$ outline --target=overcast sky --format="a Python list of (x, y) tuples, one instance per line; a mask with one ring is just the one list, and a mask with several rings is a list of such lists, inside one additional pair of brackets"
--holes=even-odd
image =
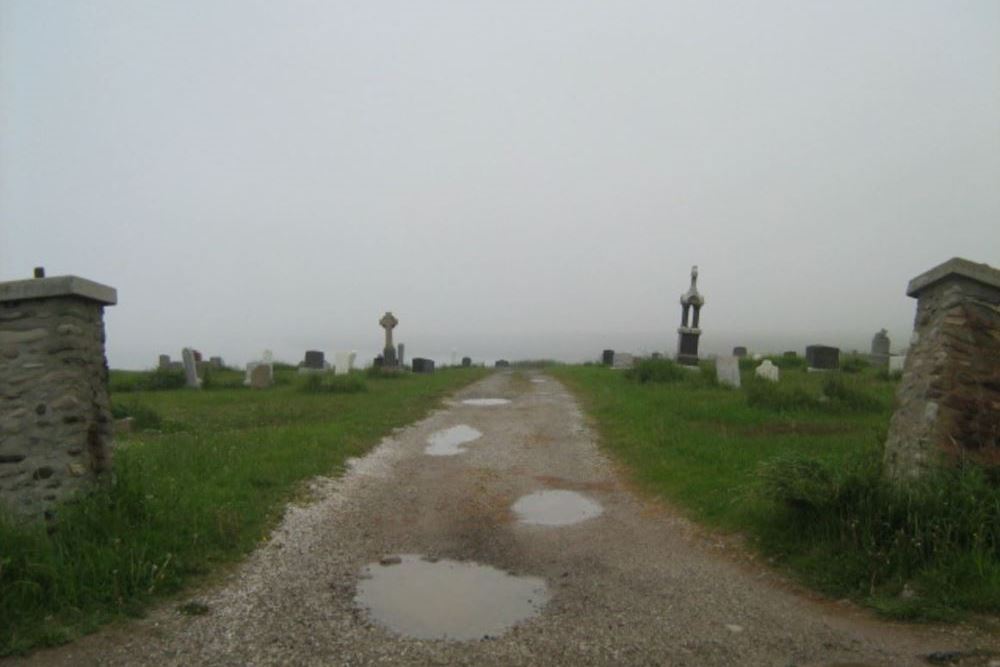
[(142, 368), (186, 345), (240, 364), (272, 348), (278, 358), (299, 361), (305, 349), (356, 349), (368, 359), (381, 345), (380, 315), (392, 309), (409, 356), (548, 357), (576, 360), (598, 356), (602, 348), (673, 353), (691, 264), (699, 264), (704, 352), (727, 352), (735, 343), (775, 352), (819, 342), (866, 350), (873, 332), (887, 327), (896, 349), (906, 346), (916, 305), (904, 292), (909, 279), (955, 255), (1000, 267), (1000, 2), (898, 0), (750, 2), (602, 1), (268, 1), (0, 0), (0, 280), (27, 278), (38, 264), (51, 275), (77, 274), (118, 288), (119, 304), (106, 312), (111, 367)]

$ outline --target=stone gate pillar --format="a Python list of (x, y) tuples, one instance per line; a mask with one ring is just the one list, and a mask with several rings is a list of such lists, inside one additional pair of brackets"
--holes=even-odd
[(918, 300), (912, 342), (896, 397), (896, 408), (891, 420), (885, 451), (887, 472), (893, 480), (915, 479), (935, 465), (960, 458), (971, 458), (990, 465), (1000, 465), (1000, 270), (959, 258), (954, 258), (911, 280), (906, 293)]
[[(110, 467), (112, 427), (109, 399), (103, 309), (118, 302), (116, 289), (74, 276), (62, 276), (0, 283), (0, 505), (17, 515), (33, 517), (45, 516), (53, 505), (93, 482)], [(36, 270), (36, 276), (44, 276), (44, 270)]]

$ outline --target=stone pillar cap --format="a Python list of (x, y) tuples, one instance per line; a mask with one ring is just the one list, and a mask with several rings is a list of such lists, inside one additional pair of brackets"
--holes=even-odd
[(1000, 271), (984, 263), (976, 263), (959, 257), (955, 257), (912, 279), (909, 283), (907, 289), (907, 296), (915, 297), (928, 288), (952, 277), (959, 277), (978, 282), (996, 289), (1000, 289)]
[(33, 299), (42, 299), (71, 296), (98, 302), (105, 305), (115, 305), (117, 301), (117, 292), (115, 288), (76, 276), (69, 275), (4, 282), (0, 282), (0, 303), (12, 302)]

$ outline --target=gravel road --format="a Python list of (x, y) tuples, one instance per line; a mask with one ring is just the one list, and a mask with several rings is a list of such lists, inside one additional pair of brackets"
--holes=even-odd
[[(115, 626), (71, 644), (10, 662), (28, 665), (601, 665), (925, 665), (927, 653), (1000, 649), (997, 636), (969, 627), (908, 626), (881, 621), (848, 604), (824, 601), (803, 592), (752, 559), (734, 542), (698, 528), (669, 508), (630, 489), (627, 479), (598, 449), (596, 437), (572, 396), (553, 378), (537, 373), (498, 372), (462, 390), (427, 418), (395, 433), (338, 479), (315, 479), (309, 503), (292, 506), (267, 543), (217, 584), (154, 610), (147, 618)], [(538, 612), (502, 634), (468, 641), (427, 640), (397, 635), (375, 620), (355, 597), (367, 567), (393, 567), (395, 556), (420, 555), (427, 562), (475, 562), (547, 585), (547, 600), (534, 600)], [(603, 508), (602, 514), (571, 525), (553, 526), (524, 523), (510, 508), (520, 497), (547, 489), (576, 491)], [(426, 455), (429, 436), (462, 424), (483, 433), (455, 456)], [(188, 599), (206, 604), (209, 613), (195, 617), (178, 613), (178, 604)], [(469, 398), (507, 398), (508, 404), (478, 406), (461, 403)], [(982, 653), (959, 664), (991, 664)], [(428, 611), (435, 603), (434, 591), (426, 592)]]

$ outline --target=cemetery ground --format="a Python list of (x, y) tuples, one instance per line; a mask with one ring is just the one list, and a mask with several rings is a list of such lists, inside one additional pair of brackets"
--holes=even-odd
[(977, 614), (1000, 614), (1000, 483), (995, 472), (967, 463), (901, 491), (884, 481), (881, 459), (897, 380), (858, 357), (848, 357), (841, 373), (809, 373), (800, 358), (773, 357), (772, 361), (782, 367), (780, 384), (756, 379), (751, 369), (761, 362), (742, 361), (742, 389), (719, 386), (709, 362), (694, 372), (668, 362), (646, 361), (630, 371), (614, 372), (599, 366), (555, 367), (552, 372), (576, 392), (593, 418), (610, 453), (627, 464), (638, 484), (681, 508), (695, 520), (734, 536), (773, 565), (833, 599), (850, 598), (888, 617), (921, 621), (953, 621)]
[[(757, 384), (746, 367), (741, 390), (718, 387), (710, 374), (647, 361), (631, 372), (591, 366), (496, 372), (459, 390), (483, 372), (450, 370), (408, 379), (309, 381), (278, 374), (287, 384), (265, 392), (212, 388), (239, 380), (209, 376), (206, 391), (118, 391), (112, 399), (146, 428), (127, 436), (116, 454), (118, 490), (69, 523), (58, 552), (45, 551), (43, 534), (24, 544), (22, 563), (4, 561), (0, 584), (38, 602), (33, 619), (19, 618), (0, 596), (1, 620), (15, 619), (18, 634), (5, 638), (7, 651), (56, 641), (115, 615), (141, 614), (150, 596), (172, 593), (186, 580), (199, 581), (139, 618), (27, 658), (28, 664), (718, 664), (927, 664), (928, 655), (941, 664), (986, 665), (1000, 655), (996, 487), (971, 468), (957, 475), (959, 494), (893, 496), (875, 481), (895, 382), (849, 360), (849, 373), (810, 374), (784, 364), (780, 385)], [(458, 642), (401, 637), (367, 614), (354, 597), (368, 569), (376, 573), (406, 566), (419, 556), (425, 563), (476, 562), (547, 583), (537, 615), (499, 635)], [(575, 492), (596, 503), (604, 512), (569, 526), (532, 525), (518, 518), (518, 502), (540, 491)], [(437, 435), (459, 425), (483, 434), (453, 456), (429, 456), (426, 447)], [(362, 456), (388, 428), (412, 422), (437, 404), (431, 415), (398, 431), (355, 465), (342, 468), (346, 456)], [(45, 608), (45, 597), (22, 581), (50, 587), (65, 596), (59, 609)], [(430, 590), (418, 601), (432, 617), (441, 591)], [(241, 564), (206, 579), (202, 573), (252, 552)], [(863, 606), (921, 624), (882, 620)], [(344, 476), (301, 484), (309, 478), (343, 469)], [(157, 379), (118, 376), (117, 383), (156, 383)], [(149, 479), (156, 470), (172, 470), (173, 479)], [(101, 602), (91, 610), (73, 609), (85, 599)], [(463, 399), (506, 399), (469, 405)], [(809, 593), (800, 580), (825, 594)]]
[(363, 455), (388, 432), (421, 417), (445, 395), (486, 373), (481, 369), (456, 369), (425, 376), (371, 377), (359, 372), (346, 376), (298, 376), (290, 365), (276, 371), (276, 386), (261, 391), (244, 388), (242, 371), (208, 371), (203, 391), (184, 390), (183, 372), (112, 372), (110, 381), (114, 414), (134, 419), (134, 432), (117, 435), (113, 484), (104, 492), (60, 512), (58, 527), (50, 536), (44, 530), (24, 531), (1, 519), (0, 526), (0, 655), (61, 643), (117, 617), (141, 615), (150, 601), (171, 593), (250, 552), (279, 520), (284, 505), (301, 493), (303, 480), (340, 471), (348, 457)]

